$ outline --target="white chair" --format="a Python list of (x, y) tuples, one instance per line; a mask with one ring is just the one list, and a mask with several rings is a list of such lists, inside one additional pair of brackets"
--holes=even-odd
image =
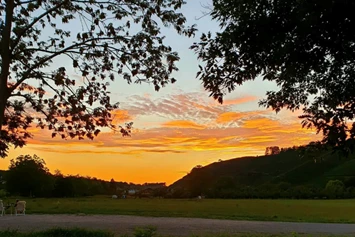
[(5, 207), (2, 200), (0, 200), (0, 210), (1, 216), (3, 216), (5, 212)]
[(15, 214), (16, 216), (21, 215), (25, 215), (26, 207), (26, 201), (18, 201), (15, 207)]

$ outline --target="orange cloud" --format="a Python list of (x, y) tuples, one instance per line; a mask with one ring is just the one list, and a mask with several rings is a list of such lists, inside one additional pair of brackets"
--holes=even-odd
[(205, 129), (207, 127), (204, 125), (198, 124), (192, 121), (182, 120), (174, 120), (176, 121), (171, 121), (163, 123), (162, 126), (165, 127), (183, 128), (201, 129)]
[(37, 147), (36, 150), (46, 152), (60, 153), (69, 154), (83, 154), (87, 153), (94, 154), (101, 154), (122, 155), (132, 155), (148, 153), (176, 153), (174, 154), (186, 153), (183, 151), (176, 150), (160, 149), (144, 149), (126, 150), (128, 151), (123, 150), (119, 151), (107, 150), (99, 150), (101, 149), (95, 150), (75, 149), (76, 148), (63, 150), (64, 149), (58, 149), (58, 147)]
[(255, 111), (236, 112), (226, 112), (219, 114), (215, 122), (222, 124), (239, 121), (243, 121), (257, 118), (258, 117), (262, 116), (267, 113), (269, 112), (265, 111), (261, 111), (257, 110)]
[(259, 98), (258, 97), (252, 96), (244, 96), (246, 97), (236, 98), (237, 99), (224, 100), (223, 105), (236, 105), (245, 103), (255, 101)]
[(240, 119), (244, 117), (242, 113), (234, 112), (226, 112), (221, 114), (220, 114), (216, 120), (217, 123), (226, 123)]
[(244, 128), (257, 128), (261, 130), (274, 129), (279, 128), (281, 123), (279, 121), (268, 119), (270, 118), (259, 118), (251, 120), (245, 121), (243, 125)]
[(274, 120), (269, 118), (263, 117), (264, 118), (260, 118), (244, 121), (243, 126), (245, 128), (255, 128), (262, 132), (283, 133), (294, 133), (296, 132), (302, 134), (315, 134), (314, 130), (302, 128), (300, 122), (301, 121), (296, 118), (295, 117), (294, 121), (288, 121), (284, 123), (283, 123), (279, 120)]
[(264, 135), (266, 136), (253, 136), (247, 137), (247, 139), (241, 141), (241, 143), (249, 143), (247, 144), (254, 143), (259, 143), (274, 142), (278, 140), (275, 136), (270, 136)]
[(113, 117), (114, 124), (115, 123), (120, 123), (130, 121), (134, 118), (129, 114), (129, 111), (123, 110), (116, 110), (111, 113), (111, 114)]
[(143, 129), (138, 130), (132, 134), (132, 137), (127, 137), (123, 138), (120, 134), (112, 132), (101, 134), (92, 141), (87, 139), (83, 141), (73, 140), (62, 140), (58, 138), (51, 139), (49, 131), (43, 130), (35, 132), (35, 140), (30, 140), (31, 144), (56, 146), (61, 147), (71, 152), (76, 151), (84, 153), (94, 151), (98, 153), (117, 154), (133, 154), (140, 150), (138, 153), (146, 153), (158, 152), (165, 153), (177, 151), (176, 153), (191, 151), (221, 151), (234, 148), (247, 149), (251, 148), (262, 150), (267, 146), (272, 145), (276, 145), (283, 147), (304, 144), (318, 138), (311, 130), (302, 129), (297, 118), (291, 123), (283, 123), (282, 119), (277, 120), (265, 117), (264, 112), (252, 111), (248, 112), (238, 112), (222, 113), (219, 117), (219, 122), (223, 122), (238, 118), (242, 122), (237, 126), (233, 125), (229, 125), (223, 128), (216, 127), (213, 123), (207, 124), (201, 124), (188, 120), (174, 120), (166, 122), (155, 128)]

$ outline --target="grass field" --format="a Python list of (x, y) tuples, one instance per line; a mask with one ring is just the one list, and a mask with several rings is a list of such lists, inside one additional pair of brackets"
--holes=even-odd
[(326, 222), (355, 223), (355, 200), (225, 200), (217, 199), (189, 200), (183, 199), (179, 200), (165, 199), (112, 199), (108, 197), (89, 197), (85, 198), (45, 199), (22, 199), (27, 201), (27, 214), (85, 214), (89, 215), (94, 214), (130, 215), (162, 217), (192, 217), (241, 220), (285, 221), (308, 222)]
[[(5, 230), (6, 231), (0, 231), (0, 237), (132, 237), (128, 235), (120, 235), (118, 236), (108, 231), (100, 230), (71, 229), (56, 228), (57, 229), (52, 229), (44, 231), (40, 231), (25, 233), (22, 232)], [(293, 234), (289, 235), (281, 234), (283, 235), (252, 234), (245, 233), (241, 234), (224, 234), (212, 235), (214, 234), (201, 236), (194, 235), (190, 237), (306, 237), (306, 235)], [(132, 236), (133, 237), (165, 237), (156, 234), (156, 233), (143, 229), (141, 230), (136, 230)], [(307, 237), (327, 237), (323, 235), (319, 236), (315, 235), (307, 235)], [(339, 237), (341, 236), (336, 236), (332, 235), (331, 237)], [(172, 235), (168, 237), (173, 237)]]
[(76, 229), (68, 229), (56, 228), (58, 229), (54, 229), (43, 231), (32, 232), (26, 233), (15, 231), (10, 230), (0, 231), (0, 237), (114, 237), (114, 234), (107, 231), (94, 230)]

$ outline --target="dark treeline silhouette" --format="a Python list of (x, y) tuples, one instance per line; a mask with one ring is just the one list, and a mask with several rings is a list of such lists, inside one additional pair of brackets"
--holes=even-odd
[(197, 189), (191, 190), (193, 189), (179, 187), (171, 189), (166, 197), (175, 198), (193, 198), (199, 196), (204, 196), (210, 198), (235, 199), (241, 198), (246, 199), (340, 199), (355, 198), (355, 178), (348, 179), (345, 183), (340, 180), (330, 180), (325, 187), (321, 188), (313, 185), (301, 185), (293, 186), (289, 182), (271, 183), (267, 183), (257, 186), (245, 186), (236, 184), (233, 177), (228, 176), (222, 177), (215, 182), (212, 187), (206, 190)]
[[(74, 197), (98, 195), (115, 195), (122, 197), (123, 195), (128, 196), (140, 197), (139, 191), (146, 191), (154, 190), (154, 192), (148, 192), (149, 195), (161, 196), (165, 187), (166, 189), (165, 183), (152, 183), (138, 184), (123, 182), (117, 182), (113, 179), (107, 181), (90, 177), (85, 177), (78, 175), (64, 175), (58, 170), (53, 174), (50, 173), (43, 159), (40, 158), (36, 155), (32, 156), (27, 155), (18, 157), (14, 160), (12, 160), (8, 170), (1, 172), (1, 189), (6, 191), (9, 195), (18, 195), (26, 197)], [(133, 189), (133, 194), (129, 194)]]

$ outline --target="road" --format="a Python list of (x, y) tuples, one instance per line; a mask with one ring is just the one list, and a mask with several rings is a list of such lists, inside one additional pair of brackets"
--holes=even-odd
[(246, 233), (244, 232), (276, 234), (288, 233), (317, 234), (342, 235), (346, 235), (355, 234), (355, 224), (326, 224), (304, 223), (276, 222), (245, 221), (223, 220), (192, 218), (145, 217), (113, 215), (89, 215), (85, 216), (71, 215), (31, 215), (22, 216), (12, 216), (8, 215), (0, 217), (0, 229), (17, 229), (21, 231), (28, 231), (46, 229), (54, 227), (75, 227), (101, 229), (109, 230), (119, 234), (130, 234), (136, 227), (149, 226), (153, 226), (157, 227), (158, 233), (163, 235), (178, 236), (187, 236), (207, 233), (211, 234), (216, 233)]

